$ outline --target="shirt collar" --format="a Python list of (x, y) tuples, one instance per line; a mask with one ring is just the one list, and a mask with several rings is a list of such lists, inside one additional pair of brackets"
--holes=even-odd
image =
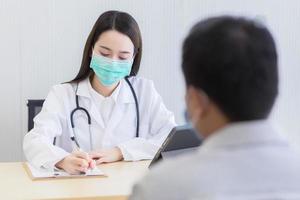
[(266, 120), (256, 120), (254, 121), (240, 122), (232, 123), (217, 131), (210, 136), (206, 139), (204, 141), (201, 149), (206, 149), (235, 146), (246, 145), (258, 144), (275, 143), (273, 142), (287, 144), (286, 138), (276, 132), (270, 121)]
[[(133, 103), (135, 102), (131, 91), (129, 85), (124, 81), (126, 80), (122, 79), (119, 84), (115, 90), (112, 94), (112, 96), (115, 102), (118, 103)], [(78, 83), (77, 93), (76, 94), (80, 96), (86, 97), (90, 99), (92, 98), (91, 95), (90, 90), (93, 89), (90, 82), (89, 78), (87, 78), (82, 81)], [(130, 81), (133, 83), (134, 81), (135, 80)]]
[(105, 100), (106, 99), (111, 99), (115, 102), (117, 102), (118, 98), (118, 95), (120, 90), (121, 84), (121, 80), (113, 92), (110, 96), (106, 97), (97, 92), (92, 86), (90, 82), (91, 81), (87, 81), (88, 85), (89, 93), (90, 91), (91, 96), (93, 96), (97, 99)]

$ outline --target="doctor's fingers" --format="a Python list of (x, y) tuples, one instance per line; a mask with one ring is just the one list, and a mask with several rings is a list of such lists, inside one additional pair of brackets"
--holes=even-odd
[(74, 151), (72, 154), (76, 157), (84, 159), (88, 161), (88, 162), (92, 160), (89, 155), (88, 153), (81, 151)]
[(78, 162), (74, 162), (72, 159), (71, 161), (66, 168), (64, 168), (67, 173), (72, 174), (80, 174), (82, 172), (86, 172), (87, 170), (87, 168), (85, 167), (83, 167), (79, 165), (78, 166)]
[(72, 159), (72, 164), (79, 167), (79, 168), (76, 169), (84, 169), (89, 167), (89, 162), (84, 159), (79, 158), (75, 157)]
[(105, 163), (110, 162), (110, 161), (108, 157), (103, 157), (97, 160), (96, 161), (96, 165), (98, 165), (102, 163)]

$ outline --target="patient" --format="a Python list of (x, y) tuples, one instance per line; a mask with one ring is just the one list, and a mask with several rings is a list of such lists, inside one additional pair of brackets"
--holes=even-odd
[(237, 17), (224, 16), (207, 19), (199, 22), (192, 28), (183, 45), (182, 62), (182, 68), (186, 84), (186, 102), (188, 109), (189, 117), (195, 128), (204, 138), (204, 142), (197, 152), (159, 164), (142, 180), (133, 189), (131, 200), (223, 199), (300, 199), (300, 154), (293, 150), (285, 138), (273, 128), (268, 118), (278, 93), (278, 72), (276, 47), (272, 36), (266, 27), (254, 21)]

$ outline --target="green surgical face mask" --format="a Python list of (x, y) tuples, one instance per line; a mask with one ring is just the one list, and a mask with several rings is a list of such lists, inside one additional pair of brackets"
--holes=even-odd
[(91, 67), (95, 73), (100, 81), (104, 86), (110, 86), (119, 81), (130, 74), (131, 69), (133, 62), (133, 60), (115, 60), (99, 55), (93, 54), (90, 65), (90, 69)]

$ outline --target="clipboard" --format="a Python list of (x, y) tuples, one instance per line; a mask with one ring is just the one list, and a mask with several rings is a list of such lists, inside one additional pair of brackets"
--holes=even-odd
[(92, 170), (88, 170), (86, 174), (71, 175), (66, 172), (62, 170), (56, 170), (38, 169), (31, 165), (30, 163), (26, 162), (22, 164), (26, 172), (30, 179), (34, 181), (37, 180), (43, 180), (60, 179), (64, 179), (83, 178), (92, 178), (107, 177), (107, 175), (101, 170), (97, 167)]

